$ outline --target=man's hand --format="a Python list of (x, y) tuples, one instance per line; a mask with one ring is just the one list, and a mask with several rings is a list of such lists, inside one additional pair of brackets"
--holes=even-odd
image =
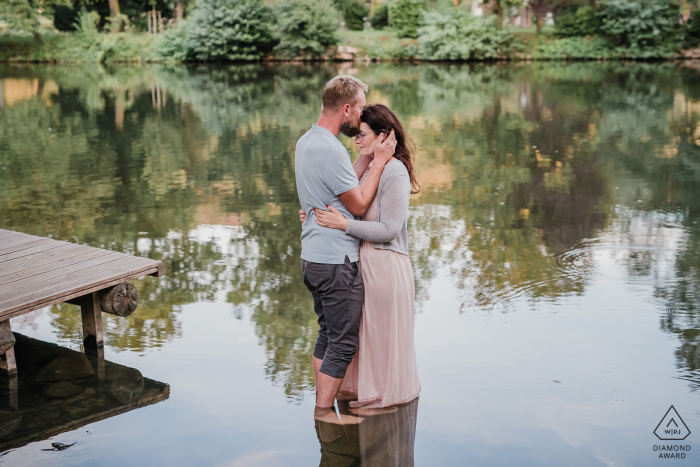
[(392, 158), (395, 152), (395, 148), (397, 143), (393, 128), (389, 135), (384, 137), (383, 139), (375, 144), (374, 151), (374, 165), (382, 167), (388, 163)]

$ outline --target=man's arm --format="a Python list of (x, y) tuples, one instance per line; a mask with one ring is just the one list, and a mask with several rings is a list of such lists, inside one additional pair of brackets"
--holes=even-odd
[(374, 157), (374, 163), (362, 187), (356, 186), (350, 190), (339, 195), (339, 197), (349, 212), (356, 216), (360, 216), (364, 215), (376, 193), (381, 176), (385, 166), (392, 158), (395, 150), (396, 140), (393, 129), (389, 136), (375, 146)]

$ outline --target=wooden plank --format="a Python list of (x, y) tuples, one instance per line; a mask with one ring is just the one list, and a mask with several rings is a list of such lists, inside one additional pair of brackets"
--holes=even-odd
[(27, 281), (23, 281), (18, 284), (4, 284), (0, 286), (0, 310), (4, 309), (5, 304), (29, 297), (38, 296), (45, 290), (59, 288), (67, 292), (82, 289), (82, 283), (89, 284), (96, 276), (107, 280), (117, 276), (122, 272), (126, 274), (137, 269), (149, 269), (157, 267), (150, 262), (145, 262), (135, 257), (131, 257), (112, 252), (111, 254), (90, 259), (75, 266), (69, 266), (51, 271), (41, 276), (46, 276), (46, 280), (27, 285)]
[(2, 242), (3, 247), (16, 245), (33, 241), (42, 237), (37, 237), (25, 234), (17, 233), (17, 235), (9, 236), (5, 238)]
[[(50, 281), (53, 283), (62, 280), (63, 276), (69, 273), (79, 274), (82, 270), (100, 266), (115, 261), (126, 260), (132, 257), (116, 252), (96, 249), (88, 254), (77, 255), (74, 263), (53, 269), (47, 270), (38, 274), (32, 274), (28, 271), (24, 271), (15, 278), (3, 280), (0, 286), (0, 303), (23, 292), (28, 289), (35, 289), (42, 286), (45, 282)], [(16, 280), (21, 280), (21, 283), (15, 285)]]
[(98, 348), (103, 346), (103, 333), (100, 306), (100, 300), (99, 293), (94, 292), (82, 297), (80, 306), (81, 310), (83, 329), (83, 343), (85, 347), (94, 348)]
[(13, 259), (32, 255), (48, 250), (54, 249), (61, 245), (76, 245), (68, 242), (57, 242), (51, 241), (48, 243), (41, 243), (36, 246), (31, 247), (10, 253), (5, 254), (0, 256), (0, 264)]
[(18, 232), (7, 230), (2, 229), (1, 231), (0, 229), (0, 242), (12, 239), (18, 237)]
[(0, 258), (5, 255), (11, 253), (22, 250), (39, 245), (48, 245), (54, 242), (65, 243), (68, 242), (62, 242), (55, 240), (42, 238), (38, 238), (28, 242), (18, 244), (8, 245), (0, 244)]
[(149, 260), (145, 261), (141, 258), (132, 257), (132, 261), (116, 261), (105, 264), (98, 264), (84, 270), (70, 272), (54, 278), (56, 279), (29, 289), (23, 288), (21, 293), (14, 295), (10, 298), (4, 298), (0, 302), (0, 319), (17, 310), (30, 307), (36, 303), (49, 301), (54, 298), (62, 297), (66, 300), (73, 291), (73, 297), (88, 293), (86, 289), (99, 285), (103, 288), (108, 286), (107, 283), (113, 282), (118, 283), (119, 279), (126, 280), (156, 271), (158, 265)]
[(58, 303), (64, 302), (83, 295), (89, 293), (95, 292), (118, 284), (126, 280), (131, 280), (140, 278), (146, 275), (157, 275), (157, 267), (150, 268), (152, 269), (138, 270), (135, 272), (123, 275), (117, 276), (104, 282), (99, 282), (92, 285), (87, 288), (69, 292), (65, 292), (50, 296), (46, 299), (34, 302), (30, 305), (17, 307), (12, 311), (0, 311), (0, 319), (9, 319)]
[(0, 233), (0, 240), (4, 240), (18, 238), (25, 235), (29, 235), (21, 232), (9, 230), (2, 229)]
[(149, 275), (160, 278), (160, 277), (164, 277), (164, 269), (162, 265), (162, 262), (159, 261), (157, 271), (154, 273), (149, 274)]
[(52, 262), (53, 263), (76, 257), (75, 252), (80, 251), (85, 251), (85, 247), (81, 245), (71, 244), (59, 244), (54, 248), (33, 254), (23, 256), (9, 260), (0, 259), (0, 284), (5, 283), (4, 276), (18, 273), (30, 269), (40, 268), (45, 269), (51, 269)]
[[(65, 252), (59, 255), (60, 260), (44, 265), (22, 269), (17, 272), (9, 273), (0, 269), (0, 294), (11, 293), (11, 291), (27, 287), (32, 287), (39, 283), (50, 280), (46, 278), (54, 277), (58, 273), (78, 270), (86, 267), (84, 263), (95, 262), (99, 264), (107, 262), (111, 259), (117, 259), (129, 256), (120, 253), (107, 250), (95, 249), (90, 249), (86, 251), (71, 251)], [(19, 285), (14, 283), (19, 281)]]

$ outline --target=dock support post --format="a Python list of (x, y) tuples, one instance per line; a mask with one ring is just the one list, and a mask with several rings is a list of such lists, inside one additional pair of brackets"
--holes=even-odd
[(103, 346), (103, 333), (99, 292), (94, 292), (80, 297), (80, 303), (83, 328), (83, 345), (87, 348), (98, 348)]
[(17, 410), (19, 409), (18, 396), (18, 377), (16, 372), (9, 375), (9, 402), (10, 406)]
[(4, 321), (0, 322), (0, 344), (5, 355), (5, 360), (0, 362), (0, 367), (6, 371), (11, 375), (16, 373), (17, 371), (14, 348), (15, 339), (11, 331), (10, 323), (9, 319)]
[(105, 381), (105, 365), (104, 350), (104, 346), (100, 346), (95, 348), (85, 347), (85, 353), (91, 361), (91, 364), (94, 360), (93, 368), (96, 366), (96, 371), (99, 381)]

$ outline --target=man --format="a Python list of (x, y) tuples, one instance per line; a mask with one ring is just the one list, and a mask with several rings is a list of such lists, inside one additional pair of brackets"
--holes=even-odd
[(360, 118), (365, 102), (366, 85), (352, 76), (340, 75), (330, 80), (323, 89), (321, 114), (317, 122), (297, 143), (295, 155), (296, 183), (301, 206), (308, 216), (302, 226), (302, 266), (305, 284), (312, 294), (320, 328), (313, 354), (313, 364), (316, 383), (316, 419), (336, 423), (342, 421), (331, 411), (347, 368), (357, 350), (359, 339), (359, 323), (364, 297), (364, 286), (358, 265), (360, 240), (339, 230), (324, 228), (316, 223), (314, 209), (325, 209), (331, 205), (348, 218), (363, 215), (374, 197), (385, 165), (393, 155), (396, 142), (393, 132), (376, 146), (374, 163), (362, 187), (358, 183), (358, 177), (351, 164), (349, 154), (337, 137), (340, 132), (351, 137), (359, 134)]

